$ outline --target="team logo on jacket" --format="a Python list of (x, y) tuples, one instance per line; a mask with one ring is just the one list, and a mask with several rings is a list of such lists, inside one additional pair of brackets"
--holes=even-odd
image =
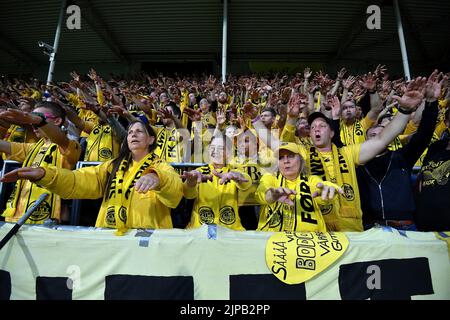
[(351, 185), (344, 183), (342, 186), (344, 192), (344, 196), (347, 201), (353, 201), (355, 197), (355, 194), (353, 189)]
[(199, 210), (200, 222), (203, 224), (210, 224), (214, 223), (214, 214), (211, 208), (207, 207), (200, 207)]
[(111, 150), (106, 148), (102, 148), (99, 153), (100, 157), (107, 159), (110, 159), (112, 155), (112, 154)]
[(226, 225), (230, 225), (234, 223), (236, 220), (236, 216), (233, 207), (229, 206), (224, 206), (226, 207), (221, 208), (219, 218), (220, 222)]
[[(37, 207), (29, 218), (30, 220), (35, 221), (41, 221), (50, 218), (51, 212), (51, 207), (48, 202), (43, 201), (38, 207)], [(27, 209), (34, 205), (35, 201), (33, 201), (28, 207)]]
[(330, 213), (331, 212), (333, 208), (333, 204), (327, 204), (323, 205), (319, 205), (319, 207), (321, 211), (322, 215), (326, 215)]
[(119, 218), (122, 222), (126, 223), (127, 219), (127, 208), (123, 206), (121, 206), (119, 210)]
[(108, 207), (106, 215), (106, 222), (108, 225), (115, 226), (116, 223), (115, 218), (115, 211), (113, 206), (109, 206), (111, 207)]
[(282, 213), (278, 210), (270, 214), (269, 217), (269, 227), (271, 228), (275, 228), (280, 226), (282, 219)]

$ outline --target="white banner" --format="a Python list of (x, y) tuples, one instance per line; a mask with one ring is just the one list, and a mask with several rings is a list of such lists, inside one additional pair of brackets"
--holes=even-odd
[[(303, 283), (291, 285), (284, 283), (274, 276), (266, 263), (266, 243), (273, 233), (250, 231), (239, 232), (220, 227), (206, 225), (196, 230), (133, 230), (121, 237), (112, 235), (114, 231), (89, 228), (65, 227), (49, 228), (41, 226), (23, 226), (0, 252), (0, 299), (194, 299), (199, 300), (272, 299), (450, 299), (450, 265), (447, 244), (432, 233), (416, 232), (401, 232), (388, 228), (378, 228), (359, 233), (344, 233), (349, 241), (348, 247), (342, 256), (319, 274)], [(0, 238), (4, 237), (13, 224), (0, 224)]]

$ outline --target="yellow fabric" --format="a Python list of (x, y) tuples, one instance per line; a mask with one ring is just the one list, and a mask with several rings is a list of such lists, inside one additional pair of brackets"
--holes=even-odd
[[(49, 166), (56, 166), (62, 168), (73, 168), (78, 160), (81, 150), (80, 145), (76, 142), (70, 139), (68, 148), (63, 151), (54, 143), (46, 143), (44, 139), (40, 139), (37, 143), (32, 144), (18, 143), (11, 143), (11, 149), (12, 151), (10, 159), (16, 161), (23, 162), (22, 167), (36, 167), (40, 166), (45, 168)], [(13, 191), (6, 205), (6, 208), (3, 214), (7, 222), (14, 222), (18, 220), (39, 197), (39, 196), (44, 193), (49, 191), (27, 180), (18, 180), (15, 184)], [(59, 196), (51, 194), (34, 212), (26, 222), (30, 224), (41, 224), (48, 218), (60, 219), (61, 209), (61, 200)]]
[[(92, 124), (88, 126), (90, 127), (94, 127), (99, 124), (99, 119), (97, 115), (93, 112), (90, 110), (85, 109), (81, 108), (77, 108), (77, 113), (80, 118), (84, 121), (86, 122), (90, 122)], [(82, 131), (80, 135), (80, 137), (85, 137), (86, 139), (89, 135), (89, 133), (84, 131)], [(86, 123), (85, 126), (87, 125)]]
[[(195, 228), (205, 224), (216, 224), (236, 230), (244, 230), (238, 212), (238, 190), (245, 190), (251, 187), (252, 182), (250, 176), (244, 172), (241, 172), (248, 181), (244, 183), (239, 184), (233, 181), (220, 185), (218, 177), (214, 176), (212, 181), (203, 182), (199, 184), (194, 188), (187, 187), (186, 182), (183, 186), (184, 196), (188, 199), (196, 199), (193, 208), (190, 221), (187, 228)], [(204, 174), (211, 174), (214, 169), (213, 164), (195, 169)], [(228, 166), (221, 169), (217, 169), (218, 172), (227, 173), (232, 169)]]
[(32, 93), (30, 97), (36, 100), (41, 100), (42, 98), (42, 93), (39, 91), (35, 89), (31, 89)]
[(267, 240), (265, 253), (267, 266), (278, 279), (288, 284), (300, 284), (318, 275), (338, 260), (344, 254), (350, 242), (344, 233), (332, 233), (312, 232), (296, 233), (276, 233)]
[(155, 154), (162, 159), (168, 162), (183, 162), (183, 150), (182, 145), (180, 142), (180, 135), (178, 131), (175, 127), (171, 129), (164, 127), (152, 127), (156, 134), (156, 147), (154, 151)]
[[(166, 229), (172, 227), (172, 222), (170, 214), (170, 208), (176, 208), (182, 196), (182, 183), (178, 174), (165, 162), (156, 159), (147, 167), (134, 166), (124, 174), (121, 192), (124, 196), (128, 196), (127, 202), (129, 206), (125, 207), (127, 215), (125, 228), (133, 228)], [(118, 192), (113, 185), (109, 194), (103, 197), (107, 189), (106, 185), (108, 176), (112, 169), (110, 160), (98, 166), (87, 167), (72, 171), (53, 167), (47, 168), (45, 176), (38, 183), (66, 199), (94, 199), (103, 198), (95, 226), (102, 227), (115, 228), (114, 216), (113, 199)], [(136, 192), (133, 187), (140, 175), (151, 171), (155, 172), (159, 177), (160, 185), (158, 190), (149, 191), (144, 194)], [(143, 173), (141, 169), (146, 169)]]
[(287, 142), (293, 142), (297, 144), (301, 144), (306, 147), (308, 147), (312, 146), (312, 142), (309, 136), (307, 137), (300, 137), (300, 138), (295, 135), (296, 127), (290, 124), (286, 123), (284, 127), (280, 136), (280, 141)]
[(98, 102), (100, 106), (104, 106), (105, 104), (105, 100), (103, 92), (100, 86), (96, 85), (97, 102)]
[[(8, 129), (3, 140), (6, 141), (10, 142), (27, 143), (34, 143), (38, 140), (36, 136), (32, 131), (20, 126), (12, 124)], [(1, 157), (5, 160), (9, 159), (9, 155), (3, 153)]]
[(366, 131), (374, 124), (374, 120), (370, 120), (368, 115), (361, 120), (357, 120), (351, 124), (347, 124), (343, 121), (341, 121), (340, 126), (340, 134), (341, 140), (344, 145), (350, 145), (354, 144), (363, 143), (366, 139)]
[(434, 232), (435, 236), (439, 239), (445, 242), (446, 242), (449, 256), (449, 260), (450, 258), (450, 231), (447, 231), (443, 232)]
[(258, 160), (241, 159), (235, 156), (230, 163), (230, 165), (233, 169), (238, 171), (247, 173), (251, 179), (252, 183), (250, 187), (246, 190), (242, 190), (238, 189), (238, 206), (247, 205), (258, 205), (260, 204), (256, 201), (255, 194), (261, 178), (263, 174), (267, 173), (270, 168), (270, 163), (262, 163)]
[[(335, 203), (334, 207), (321, 207), (326, 222), (328, 230), (337, 231), (363, 231), (362, 222), (362, 214), (360, 202), (359, 191), (355, 169), (355, 165), (359, 163), (359, 156), (361, 144), (356, 144), (338, 148), (333, 143), (332, 148), (332, 158), (328, 163), (324, 161), (322, 153), (318, 152), (314, 146), (310, 148), (306, 157), (307, 168), (312, 175), (316, 175), (320, 177), (324, 180), (333, 182), (341, 186), (344, 192), (344, 196), (339, 196), (339, 202)], [(332, 164), (334, 173), (327, 171)]]
[(105, 125), (99, 124), (92, 130), (86, 140), (87, 144), (84, 159), (84, 161), (99, 161), (104, 162), (115, 158), (119, 155), (120, 144), (115, 137), (110, 126), (105, 124)]
[(202, 114), (201, 119), (202, 123), (204, 128), (213, 127), (215, 127), (217, 122), (216, 121), (215, 113), (213, 112), (209, 112), (205, 114)]
[[(320, 182), (327, 184), (330, 183), (322, 181), (319, 177), (313, 176), (306, 177), (301, 175), (292, 181), (286, 179), (279, 173), (276, 175), (270, 174), (266, 174), (261, 178), (260, 183), (256, 192), (256, 199), (261, 205), (260, 216), (257, 230), (274, 232), (315, 231), (326, 231), (326, 225), (320, 210), (319, 205), (327, 205), (331, 201), (323, 200), (320, 197), (312, 198), (312, 195), (317, 189), (316, 185)], [(279, 187), (288, 188), (297, 192), (294, 199), (294, 206), (290, 206), (286, 204), (277, 202), (268, 205), (266, 198), (267, 189)]]

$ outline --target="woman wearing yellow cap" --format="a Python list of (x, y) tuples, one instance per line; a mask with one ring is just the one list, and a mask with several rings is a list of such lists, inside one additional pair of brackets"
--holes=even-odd
[(256, 199), (262, 204), (258, 226), (258, 230), (265, 231), (279, 232), (310, 231), (326, 231), (326, 226), (320, 210), (329, 208), (328, 212), (331, 212), (334, 197), (339, 193), (343, 193), (342, 189), (334, 183), (323, 181), (318, 176), (306, 176), (304, 173), (304, 161), (301, 156), (301, 151), (295, 143), (282, 143), (278, 149), (279, 163), (279, 172), (275, 174), (266, 174), (261, 178), (259, 187), (256, 192)]

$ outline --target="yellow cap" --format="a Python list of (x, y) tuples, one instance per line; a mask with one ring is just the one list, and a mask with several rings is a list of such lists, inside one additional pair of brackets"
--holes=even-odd
[(277, 150), (278, 152), (281, 150), (287, 150), (292, 152), (293, 153), (301, 155), (301, 151), (299, 147), (296, 143), (288, 142), (281, 142), (281, 143)]

